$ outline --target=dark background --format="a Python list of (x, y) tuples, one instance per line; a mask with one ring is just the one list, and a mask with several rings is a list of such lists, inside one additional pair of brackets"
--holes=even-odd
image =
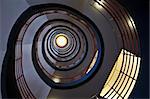
[(141, 64), (140, 70), (139, 74), (138, 79), (134, 88), (130, 96), (130, 98), (149, 98), (149, 0), (118, 0), (129, 12), (135, 22), (137, 29), (138, 30), (141, 44), (142, 59)]

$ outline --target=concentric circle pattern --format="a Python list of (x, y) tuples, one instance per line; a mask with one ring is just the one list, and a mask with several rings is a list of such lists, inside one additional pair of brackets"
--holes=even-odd
[[(43, 98), (70, 99), (74, 98), (79, 99), (86, 98), (84, 99), (93, 98), (106, 98), (123, 99), (129, 97), (130, 94), (137, 80), (140, 66), (141, 56), (139, 39), (137, 31), (133, 20), (126, 10), (116, 1), (112, 0), (52, 0), (48, 1), (48, 4), (39, 4), (38, 1), (34, 0), (33, 5), (24, 11), (17, 20), (12, 29), (9, 38), (7, 51), (4, 59), (2, 72), (3, 81), (2, 83), (4, 92), (11, 96), (13, 93), (23, 98)], [(32, 5), (32, 1), (28, 0)], [(12, 91), (8, 91), (10, 87)], [(3, 93), (3, 97), (5, 97), (5, 93)], [(10, 84), (11, 81), (14, 84)], [(75, 93), (81, 93), (76, 95)]]
[[(32, 16), (28, 21), (32, 22), (32, 23), (37, 20), (41, 17), (47, 16), (48, 20), (41, 25), (38, 30), (34, 33), (33, 37), (32, 52), (32, 60), (35, 68), (39, 75), (46, 83), (52, 87), (57, 88), (69, 88), (80, 84), (91, 77), (98, 68), (101, 65), (98, 65), (102, 56), (102, 44), (103, 42), (101, 38), (100, 33), (96, 26), (93, 26), (94, 23), (91, 20), (75, 10), (70, 10), (66, 9), (63, 7), (58, 7), (57, 9), (54, 7), (47, 7), (49, 8), (45, 10)], [(24, 33), (25, 37), (26, 33)], [(27, 29), (29, 28), (28, 26)]]

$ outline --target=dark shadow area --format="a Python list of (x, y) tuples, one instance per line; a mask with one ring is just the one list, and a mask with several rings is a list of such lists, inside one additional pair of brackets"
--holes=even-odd
[(130, 98), (148, 98), (149, 96), (149, 0), (118, 0), (129, 12), (135, 22), (137, 29), (138, 30), (141, 44), (141, 52), (142, 58), (140, 70), (139, 74), (138, 79), (134, 88), (130, 96)]

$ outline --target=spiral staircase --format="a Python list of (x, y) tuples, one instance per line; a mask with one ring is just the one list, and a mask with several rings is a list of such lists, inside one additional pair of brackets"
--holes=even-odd
[(116, 99), (128, 99), (136, 83), (139, 72), (141, 59), (141, 52), (139, 36), (133, 19), (129, 14), (127, 10), (116, 1), (112, 0), (19, 0), (11, 1), (5, 0), (3, 4), (10, 7), (6, 8), (6, 12), (9, 10), (10, 13), (5, 13), (4, 14), (6, 21), (5, 25), (8, 29), (3, 30), (6, 34), (2, 39), (5, 41), (2, 53), (3, 58), (2, 59), (1, 90), (3, 98), (14, 98), (33, 99), (31, 98), (43, 99), (47, 98), (52, 99), (97, 99), (101, 98)]

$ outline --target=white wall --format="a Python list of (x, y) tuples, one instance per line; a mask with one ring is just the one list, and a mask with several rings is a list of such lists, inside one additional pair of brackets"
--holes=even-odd
[[(9, 35), (10, 32), (13, 25), (22, 12), (29, 7), (28, 3), (24, 0), (0, 0), (0, 71), (1, 71), (3, 59), (7, 48), (7, 42)], [(0, 82), (0, 90), (1, 88), (1, 80)], [(0, 80), (1, 78), (1, 72), (0, 74)], [(1, 91), (0, 93), (0, 98), (1, 96)]]
[[(2, 64), (5, 53), (7, 49), (7, 44), (9, 35), (12, 28), (14, 24), (18, 18), (30, 5), (24, 0), (1, 0), (0, 5), (1, 3), (0, 8), (1, 6), (0, 10), (2, 10), (2, 12), (0, 12), (0, 30), (0, 72), (2, 68)], [(43, 82), (35, 71), (32, 65), (28, 63), (32, 62), (29, 60), (30, 62), (27, 62), (29, 65), (24, 66), (25, 78), (28, 84), (28, 85), (33, 93), (36, 97), (42, 97), (44, 99), (48, 96), (50, 89), (50, 87), (48, 86)], [(28, 52), (29, 52), (30, 55), (30, 50), (27, 50), (32, 48), (28, 45), (31, 45), (32, 44), (32, 40), (34, 36), (28, 35), (28, 36), (24, 45), (24, 46), (28, 46), (30, 47), (29, 48), (27, 47), (25, 51)], [(39, 27), (41, 23), (44, 22), (45, 19), (41, 20), (42, 22), (38, 23), (34, 24), (34, 27)], [(34, 29), (39, 29), (37, 28), (33, 28), (28, 32), (31, 33), (35, 33)], [(0, 82), (0, 90), (1, 88), (1, 80)], [(26, 57), (28, 57), (28, 55), (23, 55)], [(1, 99), (1, 91), (0, 93), (0, 99)], [(0, 75), (0, 80), (1, 78), (1, 73)], [(27, 59), (29, 58), (24, 58)], [(25, 59), (24, 61), (26, 62)]]
[[(1, 54), (0, 59), (0, 72), (1, 70), (1, 66), (3, 57), (1, 57), (5, 55), (2, 55), (2, 36), (1, 38), (2, 34), (2, 4), (0, 0), (0, 56)], [(0, 74), (0, 80), (1, 78), (1, 72)], [(0, 93), (0, 99), (1, 97), (1, 91)], [(0, 86), (1, 84), (1, 79), (0, 81)], [(1, 85), (0, 87), (1, 89)]]

